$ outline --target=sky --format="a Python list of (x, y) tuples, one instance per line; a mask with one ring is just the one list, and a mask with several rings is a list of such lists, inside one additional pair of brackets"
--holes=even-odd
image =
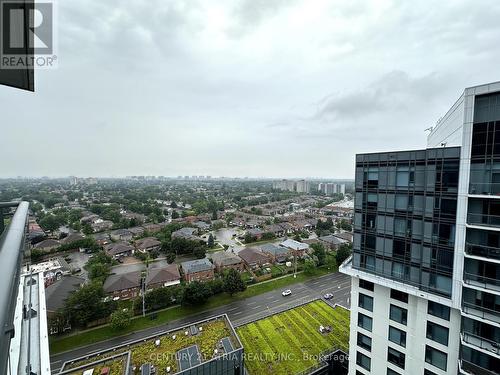
[(500, 80), (500, 2), (496, 0), (407, 1), (395, 0), (368, 1), (304, 0), (175, 0), (58, 0), (56, 25), (58, 69), (36, 71), (36, 93), (0, 86), (0, 177), (31, 176), (49, 176), (206, 175), (217, 176), (353, 178), (355, 153), (425, 148), (426, 133), (460, 96), (465, 87)]

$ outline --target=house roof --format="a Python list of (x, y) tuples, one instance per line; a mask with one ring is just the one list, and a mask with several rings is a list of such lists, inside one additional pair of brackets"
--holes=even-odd
[(56, 247), (60, 246), (61, 243), (59, 241), (52, 239), (46, 239), (34, 245), (35, 248), (40, 249)]
[(347, 241), (352, 242), (353, 238), (353, 234), (350, 232), (343, 232), (341, 233), (335, 233), (333, 236), (340, 238)]
[(247, 264), (251, 264), (259, 262), (268, 262), (269, 258), (257, 248), (246, 248), (238, 252), (238, 256), (244, 260)]
[(214, 268), (213, 264), (206, 258), (202, 258), (204, 259), (198, 259), (190, 261), (182, 262), (181, 265), (184, 272), (184, 273), (188, 274), (210, 270)]
[(84, 239), (84, 237), (82, 234), (78, 233), (71, 233), (73, 234), (69, 234), (68, 236), (61, 240), (61, 243), (66, 244), (67, 244)]
[(118, 243), (113, 243), (109, 244), (104, 247), (106, 251), (107, 252), (112, 255), (116, 255), (133, 251), (135, 248), (131, 245), (127, 243), (123, 242), (116, 242)]
[(117, 229), (113, 231), (110, 233), (113, 235), (132, 235), (132, 231), (131, 233), (128, 229)]
[(65, 276), (48, 286), (45, 290), (46, 301), (47, 311), (56, 311), (64, 306), (65, 301), (69, 296), (73, 292), (79, 289), (80, 287), (85, 281), (83, 278), (74, 276)]
[(347, 241), (336, 236), (332, 235), (329, 235), (325, 236), (319, 237), (319, 241), (320, 240), (327, 243), (331, 245), (338, 245), (347, 242)]
[(218, 266), (222, 266), (238, 264), (242, 262), (242, 259), (236, 255), (230, 252), (224, 251), (219, 251), (212, 254), (212, 262)]
[(291, 249), (294, 250), (304, 250), (309, 248), (309, 245), (292, 239), (287, 239), (281, 243), (280, 242), (280, 246), (286, 247)]
[(136, 241), (135, 242), (136, 247), (139, 249), (145, 249), (153, 247), (156, 247), (161, 245), (161, 242), (154, 237), (145, 237), (147, 238), (140, 239)]
[(148, 275), (146, 279), (146, 284), (155, 283), (163, 283), (173, 281), (180, 280), (180, 275), (178, 267), (176, 264), (172, 263), (165, 267), (159, 268), (153, 268), (149, 270)]
[(267, 243), (269, 244), (264, 244), (260, 246), (261, 251), (268, 253), (274, 256), (285, 255), (289, 253), (289, 249), (273, 244)]
[(106, 293), (111, 293), (116, 291), (120, 291), (125, 289), (138, 288), (140, 285), (141, 270), (122, 274), (114, 274), (109, 276), (104, 283), (103, 288)]

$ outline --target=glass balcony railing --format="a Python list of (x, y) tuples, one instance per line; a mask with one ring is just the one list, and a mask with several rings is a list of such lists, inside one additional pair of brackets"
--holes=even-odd
[(462, 372), (473, 375), (497, 375), (500, 373), (492, 371), (491, 371), (475, 364), (467, 361), (461, 358), (460, 363), (460, 368)]
[(461, 335), (462, 341), (466, 343), (474, 346), (488, 351), (497, 355), (500, 355), (500, 343), (495, 341), (489, 340), (471, 333), (466, 332), (462, 332)]
[(496, 215), (492, 215), (479, 213), (468, 213), (467, 218), (467, 223), (472, 225), (476, 225), (492, 227), (499, 227), (500, 229), (500, 216)]
[(500, 310), (494, 310), (475, 304), (463, 301), (462, 306), (462, 311), (466, 314), (474, 316), (496, 323), (498, 322), (498, 317), (500, 314)]
[(500, 196), (500, 183), (472, 183), (472, 181), (469, 185), (469, 194), (478, 195), (491, 195)]
[(478, 244), (471, 243), (466, 241), (465, 250), (466, 254), (474, 256), (484, 257), (484, 258), (500, 260), (500, 247), (495, 247)]
[(464, 272), (464, 282), (469, 285), (500, 292), (500, 279), (495, 278), (491, 278), (476, 274)]

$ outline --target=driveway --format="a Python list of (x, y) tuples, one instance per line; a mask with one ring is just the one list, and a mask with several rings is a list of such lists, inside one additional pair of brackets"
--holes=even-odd
[(87, 281), (88, 277), (88, 273), (84, 268), (89, 258), (89, 254), (84, 253), (80, 252), (75, 252), (68, 254), (66, 257), (70, 259), (69, 264), (72, 269), (79, 268), (81, 269), (81, 273), (77, 274), (77, 275), (86, 279)]
[[(130, 272), (139, 271), (145, 270), (145, 264), (138, 259), (137, 258), (137, 262), (125, 264), (118, 265), (111, 268), (111, 273), (116, 274), (122, 274)], [(164, 259), (159, 259), (149, 264), (149, 268), (157, 268), (167, 266), (168, 262)]]

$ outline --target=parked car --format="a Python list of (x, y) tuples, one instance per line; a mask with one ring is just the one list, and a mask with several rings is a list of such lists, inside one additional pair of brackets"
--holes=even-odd
[(331, 293), (326, 293), (323, 297), (325, 300), (329, 300), (333, 298), (333, 294)]
[(289, 289), (287, 290), (286, 290), (282, 292), (282, 296), (288, 296), (292, 294), (291, 290)]

